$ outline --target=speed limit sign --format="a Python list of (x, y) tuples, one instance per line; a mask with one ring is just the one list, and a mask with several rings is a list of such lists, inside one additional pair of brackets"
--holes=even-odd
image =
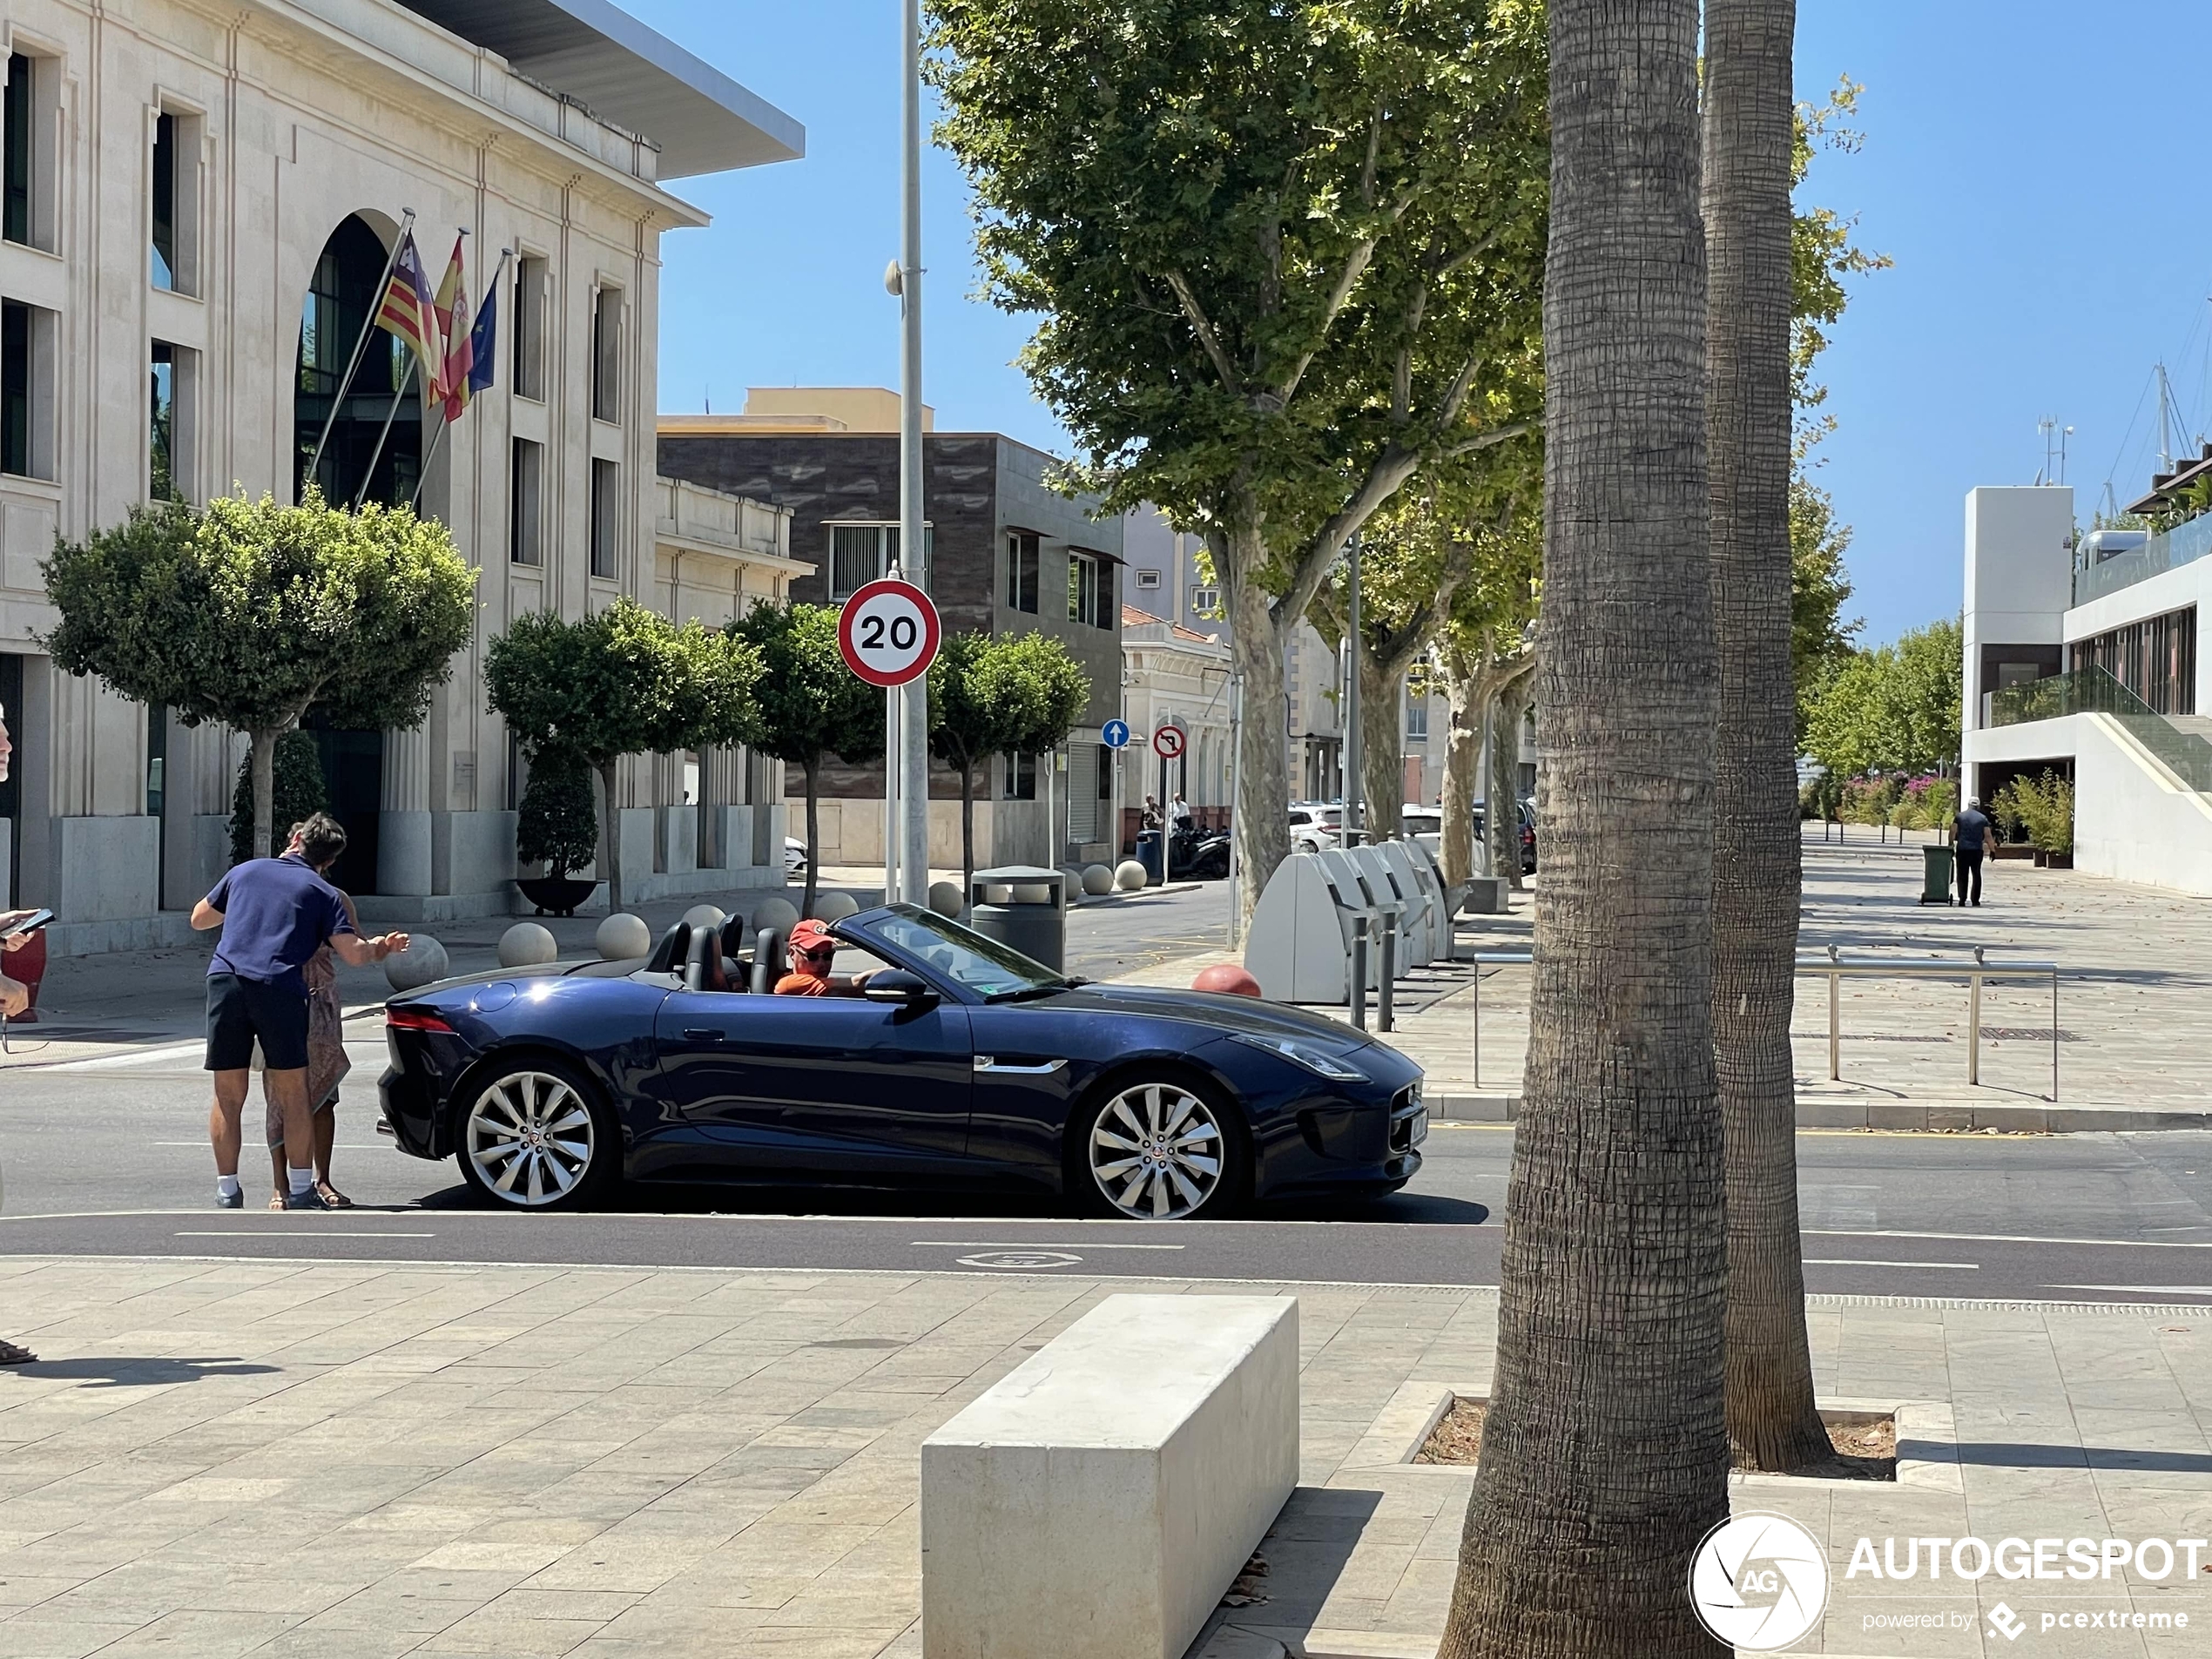
[(924, 591), (900, 579), (882, 578), (866, 583), (846, 601), (839, 623), (839, 644), (845, 662), (860, 679), (884, 689), (903, 685), (924, 675), (939, 652), (941, 624), (935, 607)]
[(1151, 741), (1155, 752), (1163, 759), (1172, 759), (1183, 754), (1185, 747), (1186, 738), (1183, 729), (1174, 725), (1163, 725), (1155, 731)]

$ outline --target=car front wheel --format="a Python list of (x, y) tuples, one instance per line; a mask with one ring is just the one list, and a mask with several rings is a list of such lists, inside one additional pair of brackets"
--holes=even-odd
[(1247, 1180), (1243, 1142), (1224, 1109), (1182, 1079), (1163, 1076), (1117, 1081), (1073, 1126), (1069, 1172), (1070, 1194), (1090, 1213), (1134, 1219), (1170, 1220), (1225, 1216), (1238, 1202)]
[(579, 1208), (599, 1197), (612, 1184), (620, 1153), (610, 1120), (591, 1085), (565, 1063), (534, 1057), (498, 1072), (474, 1089), (461, 1130), (457, 1155), (468, 1184), (501, 1207), (539, 1211)]

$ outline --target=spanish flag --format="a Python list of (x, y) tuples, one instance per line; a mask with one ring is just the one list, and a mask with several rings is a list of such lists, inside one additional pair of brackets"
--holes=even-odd
[(435, 395), (443, 401), (445, 418), (449, 424), (458, 419), (469, 401), (474, 359), (470, 314), (463, 259), (464, 232), (457, 235), (450, 259), (434, 300), (435, 313), (443, 343), (443, 363)]
[(421, 366), (421, 374), (433, 398), (443, 397), (441, 371), (442, 347), (432, 298), (414, 239), (410, 233), (403, 237), (375, 321), (413, 349)]

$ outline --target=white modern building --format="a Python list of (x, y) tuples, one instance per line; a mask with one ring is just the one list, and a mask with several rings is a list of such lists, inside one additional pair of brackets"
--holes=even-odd
[[(1971, 790), (1986, 800), (2011, 778), (2054, 772), (2074, 782), (2076, 868), (2197, 894), (2212, 892), (2212, 722), (2200, 711), (2212, 705), (2196, 646), (2198, 614), (2212, 595), (2212, 516), (2194, 517), (2161, 530), (2098, 530), (2077, 535), (2068, 487), (1977, 488), (1966, 497), (1962, 764)], [(2212, 450), (2202, 459), (2158, 479), (2134, 513), (2171, 516), (2177, 494), (2212, 470)]]
[[(661, 236), (706, 222), (671, 181), (799, 156), (799, 124), (604, 0), (11, 0), (0, 24), (7, 64), (0, 260), (0, 685), (18, 750), (15, 779), (0, 788), (0, 894), (57, 910), (56, 948), (75, 953), (169, 941), (219, 871), (239, 741), (56, 672), (36, 642), (56, 622), (38, 570), (56, 536), (78, 539), (161, 492), (202, 501), (235, 488), (293, 500), (310, 471), (332, 499), (419, 500), (482, 570), (480, 632), (417, 731), (316, 732), (335, 806), (354, 837), (342, 877), (373, 918), (421, 921), (509, 907), (519, 766), (480, 689), (482, 649), (516, 614), (545, 608), (577, 617), (621, 594), (716, 618), (752, 594), (782, 597), (794, 575), (786, 515), (656, 478), (654, 422)], [(637, 759), (614, 806), (637, 896), (780, 881), (781, 770), (725, 755)], [(506, 248), (496, 376), (448, 433), (399, 378), (406, 359), (376, 331), (349, 390), (332, 404), (408, 213), (433, 283), (464, 230), (471, 294), (482, 297)]]

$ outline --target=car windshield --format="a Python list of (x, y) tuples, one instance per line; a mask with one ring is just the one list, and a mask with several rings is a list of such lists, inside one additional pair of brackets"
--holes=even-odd
[(929, 964), (938, 973), (962, 987), (991, 999), (1063, 989), (1076, 982), (1030, 958), (954, 921), (914, 906), (895, 905), (886, 918), (868, 924), (868, 930), (887, 943)]

